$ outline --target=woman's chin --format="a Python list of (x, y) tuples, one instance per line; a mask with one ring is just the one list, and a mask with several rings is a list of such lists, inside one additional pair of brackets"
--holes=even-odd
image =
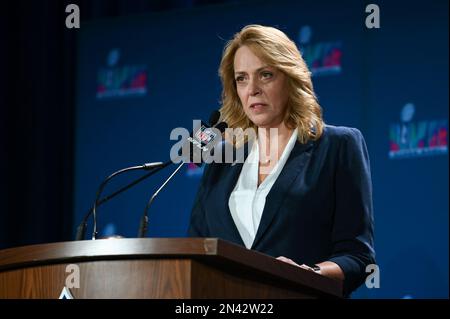
[(268, 127), (268, 126), (270, 122), (266, 117), (258, 116), (252, 116), (254, 117), (250, 118), (251, 121), (255, 126), (260, 127)]
[(274, 121), (264, 120), (260, 120), (262, 119), (258, 120), (252, 121), (254, 125), (258, 127), (259, 128), (271, 128), (279, 126), (275, 124)]

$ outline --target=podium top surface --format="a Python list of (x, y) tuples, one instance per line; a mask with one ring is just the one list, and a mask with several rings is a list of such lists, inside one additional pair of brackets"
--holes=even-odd
[(103, 260), (173, 258), (185, 258), (231, 266), (244, 267), (278, 279), (285, 280), (308, 287), (318, 287), (326, 295), (342, 297), (342, 282), (322, 276), (313, 272), (291, 265), (259, 252), (251, 250), (217, 238), (145, 238), (143, 239), (108, 239), (62, 242), (19, 247), (0, 250), (0, 271), (4, 271), (48, 264), (83, 262)]

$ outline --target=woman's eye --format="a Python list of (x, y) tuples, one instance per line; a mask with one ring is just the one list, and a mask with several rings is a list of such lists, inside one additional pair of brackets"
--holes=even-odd
[(262, 77), (268, 79), (266, 78), (270, 78), (274, 75), (270, 72), (263, 72), (262, 75)]
[(239, 76), (237, 77), (236, 78), (236, 82), (240, 82), (244, 81), (244, 77), (243, 76)]

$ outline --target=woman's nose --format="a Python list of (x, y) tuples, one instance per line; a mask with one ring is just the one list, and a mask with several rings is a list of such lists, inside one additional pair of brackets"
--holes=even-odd
[(249, 93), (251, 96), (255, 96), (261, 93), (261, 90), (258, 81), (253, 79), (254, 80), (250, 80), (249, 87)]

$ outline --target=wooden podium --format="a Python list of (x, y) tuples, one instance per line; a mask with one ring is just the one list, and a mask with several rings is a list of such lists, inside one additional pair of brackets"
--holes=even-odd
[[(337, 281), (277, 260), (271, 257), (216, 238), (149, 238), (147, 239), (110, 239), (66, 242), (18, 247), (0, 251), (0, 298), (59, 298), (65, 286), (74, 298), (233, 298), (342, 298), (342, 282)], [(78, 278), (79, 288), (74, 287), (74, 278)]]

